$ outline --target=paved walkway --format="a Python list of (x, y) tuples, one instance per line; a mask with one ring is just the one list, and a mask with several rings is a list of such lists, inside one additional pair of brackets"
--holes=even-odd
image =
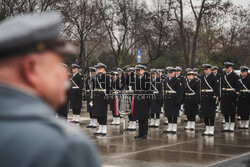
[[(184, 131), (185, 124), (183, 120), (181, 124), (178, 124), (178, 130), (177, 134), (163, 134), (163, 129), (167, 127), (163, 124), (163, 120), (162, 118), (160, 128), (149, 128), (148, 139), (133, 139), (137, 132), (124, 131), (123, 126), (108, 126), (108, 132), (107, 136), (95, 136), (94, 133), (95, 129), (87, 129), (86, 126), (89, 121), (88, 114), (85, 111), (81, 116), (82, 123), (79, 125), (83, 132), (87, 134), (96, 146), (99, 152), (102, 162), (105, 167), (185, 167), (189, 167), (193, 166), (196, 167), (213, 165), (216, 166), (220, 166), (223, 164), (231, 164), (236, 161), (230, 159), (238, 158), (236, 164), (245, 163), (247, 164), (250, 156), (246, 155), (250, 153), (250, 141), (249, 130), (238, 130), (234, 133), (221, 133), (221, 124), (219, 120), (216, 120), (215, 133), (215, 137), (204, 137), (200, 135), (204, 130), (204, 125), (201, 123), (197, 123), (195, 133), (190, 131)], [(112, 117), (110, 114), (108, 122), (110, 124)], [(227, 160), (231, 160), (231, 163), (228, 163)], [(71, 114), (69, 114), (69, 118), (71, 118)]]

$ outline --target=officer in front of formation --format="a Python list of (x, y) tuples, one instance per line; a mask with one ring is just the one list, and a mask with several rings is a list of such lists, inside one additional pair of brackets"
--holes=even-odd
[(70, 91), (70, 108), (72, 109), (73, 113), (73, 118), (72, 122), (79, 123), (80, 121), (80, 116), (82, 105), (82, 91), (84, 82), (83, 77), (79, 74), (78, 70), (79, 71), (80, 66), (76, 64), (72, 64), (72, 76), (71, 80), (72, 84), (72, 87)]
[(201, 102), (200, 100), (201, 109), (200, 107), (201, 113), (201, 117), (204, 118), (205, 126), (206, 124), (206, 129), (204, 133), (201, 135), (206, 135), (213, 136), (214, 134), (214, 122), (216, 106), (216, 102), (218, 98), (219, 94), (219, 82), (211, 70), (212, 65), (208, 64), (203, 64), (202, 67), (203, 67), (204, 75), (203, 74), (200, 78), (201, 86)]
[(168, 119), (168, 129), (163, 133), (169, 133), (176, 134), (177, 130), (177, 117), (179, 116), (179, 112), (181, 104), (183, 100), (183, 85), (181, 80), (175, 76), (175, 71), (176, 69), (172, 67), (167, 67), (166, 69), (168, 76), (165, 80), (163, 84), (164, 88), (164, 107), (165, 115)]
[(150, 94), (150, 74), (147, 72), (145, 72), (146, 67), (142, 65), (136, 65), (136, 71), (137, 73), (135, 82), (136, 86), (135, 84), (134, 108), (134, 116), (135, 120), (138, 120), (139, 124), (139, 132), (137, 136), (134, 137), (137, 138), (141, 138), (145, 139), (147, 138), (148, 130), (148, 120), (150, 117), (150, 97), (147, 95)]
[(106, 135), (107, 133), (107, 111), (108, 99), (107, 95), (109, 94), (110, 84), (110, 78), (109, 74), (106, 73), (107, 66), (106, 65), (102, 63), (98, 63), (95, 67), (97, 68), (94, 85), (95, 85), (94, 91), (93, 104), (94, 108), (93, 112), (93, 116), (96, 117), (99, 125), (98, 130), (94, 133), (98, 135), (99, 134)]
[(151, 76), (151, 84), (150, 86), (151, 94), (153, 94), (153, 95), (150, 100), (150, 110), (151, 116), (150, 123), (149, 127), (153, 127), (158, 128), (160, 124), (160, 117), (162, 102), (163, 99), (162, 94), (162, 86), (161, 79), (158, 75), (157, 77), (157, 71), (156, 69), (152, 69), (150, 70)]
[(250, 106), (250, 75), (248, 72), (249, 68), (245, 66), (241, 66), (240, 68), (241, 72), (240, 79), (240, 93), (237, 106), (237, 113), (241, 118), (241, 120), (239, 122), (239, 128), (242, 129), (247, 129), (249, 128), (249, 124)]
[(89, 75), (86, 80), (85, 87), (85, 94), (87, 106), (87, 112), (89, 113), (90, 117), (90, 122), (87, 127), (88, 128), (96, 128), (97, 126), (97, 121), (96, 117), (93, 116), (93, 112), (94, 108), (93, 103), (94, 92), (95, 84), (94, 86), (95, 80), (95, 74), (97, 69), (93, 67), (89, 67)]
[(235, 126), (234, 122), (235, 118), (237, 101), (237, 97), (239, 93), (239, 78), (237, 74), (233, 71), (233, 66), (234, 64), (230, 62), (226, 62), (224, 63), (225, 71), (221, 76), (221, 113), (224, 115), (225, 119), (225, 125), (223, 131), (226, 132), (234, 132), (234, 126)]
[(195, 74), (193, 71), (189, 71), (188, 73), (187, 71), (187, 79), (184, 81), (186, 81), (184, 85), (185, 94), (184, 99), (184, 113), (187, 117), (188, 122), (187, 123), (187, 127), (186, 125), (185, 130), (195, 130), (195, 118), (198, 113), (198, 105), (200, 102), (200, 83), (199, 79), (196, 79), (194, 78)]

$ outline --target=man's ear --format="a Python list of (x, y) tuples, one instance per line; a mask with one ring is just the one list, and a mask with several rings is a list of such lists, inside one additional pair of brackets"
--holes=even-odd
[(31, 54), (26, 56), (25, 57), (23, 60), (22, 59), (20, 71), (23, 78), (25, 82), (29, 85), (33, 87), (36, 87), (37, 85), (37, 83), (41, 82), (39, 81), (39, 77), (37, 71), (38, 60), (38, 56), (34, 55), (35, 54)]

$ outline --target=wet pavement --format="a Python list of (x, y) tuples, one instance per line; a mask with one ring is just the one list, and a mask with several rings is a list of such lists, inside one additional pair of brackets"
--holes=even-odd
[[(178, 129), (177, 134), (163, 134), (163, 130), (167, 128), (167, 125), (163, 125), (164, 119), (162, 115), (160, 128), (149, 128), (148, 139), (133, 139), (137, 132), (127, 131), (123, 129), (123, 123), (119, 126), (108, 125), (108, 134), (105, 136), (95, 136), (94, 133), (96, 129), (87, 129), (86, 127), (89, 122), (89, 114), (83, 111), (81, 115), (81, 124), (78, 125), (85, 134), (89, 136), (99, 152), (102, 163), (106, 167), (186, 167), (194, 166), (195, 167), (215, 165), (216, 166), (227, 166), (230, 164), (240, 164), (243, 162), (250, 162), (250, 139), (249, 130), (239, 130), (237, 129), (235, 133), (222, 133), (221, 130), (222, 126), (219, 118), (216, 119), (215, 134), (213, 137), (207, 136), (205, 137), (201, 135), (204, 130), (204, 123), (196, 123), (196, 128), (195, 132), (187, 131), (183, 130), (186, 125), (184, 121), (185, 117), (182, 117), (182, 121), (178, 125)], [(112, 119), (111, 112), (109, 112), (108, 121), (109, 125)], [(72, 115), (70, 112), (69, 117), (69, 121)], [(238, 157), (237, 161), (231, 160)], [(126, 128), (128, 122), (126, 117)]]

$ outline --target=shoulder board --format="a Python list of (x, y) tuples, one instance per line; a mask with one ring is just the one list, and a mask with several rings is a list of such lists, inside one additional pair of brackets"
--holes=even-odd
[(110, 76), (110, 74), (106, 74), (106, 76)]
[(177, 79), (179, 80), (181, 78), (178, 77)]

